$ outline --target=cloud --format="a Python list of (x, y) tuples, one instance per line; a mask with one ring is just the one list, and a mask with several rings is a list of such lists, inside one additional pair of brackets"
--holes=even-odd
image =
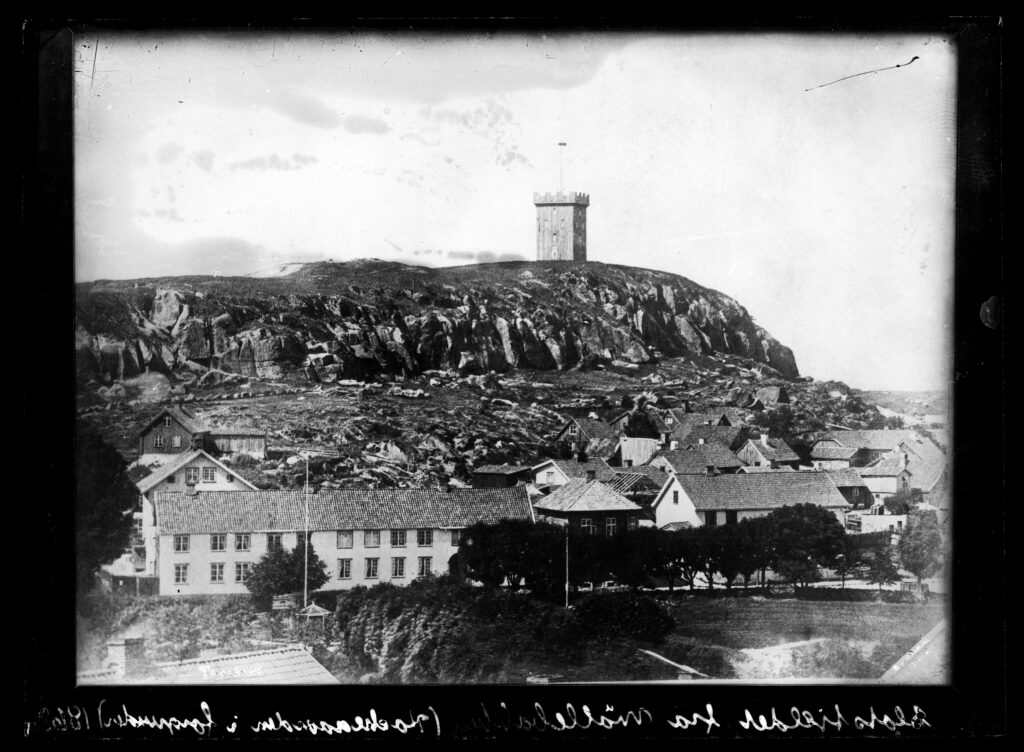
[(381, 135), (387, 133), (391, 130), (390, 126), (382, 119), (358, 114), (352, 114), (344, 118), (344, 127), (346, 131), (355, 134), (370, 134)]
[(275, 153), (265, 157), (256, 157), (245, 160), (232, 162), (229, 166), (233, 170), (238, 169), (257, 170), (261, 171), (274, 170), (285, 171), (302, 169), (307, 166), (317, 162), (316, 157), (296, 153), (288, 157), (281, 157)]
[(207, 150), (206, 150), (193, 153), (193, 159), (199, 168), (204, 171), (209, 172), (212, 168), (214, 156), (212, 152)]
[(337, 128), (343, 122), (338, 113), (316, 98), (308, 95), (302, 95), (286, 92), (277, 94), (270, 106), (272, 110), (302, 124), (327, 129)]
[(160, 162), (164, 164), (168, 163), (176, 159), (184, 150), (183, 146), (174, 142), (167, 142), (157, 149), (157, 157)]
[(476, 258), (476, 253), (469, 251), (448, 251), (446, 255), (448, 258), (457, 259), (463, 259), (470, 260)]

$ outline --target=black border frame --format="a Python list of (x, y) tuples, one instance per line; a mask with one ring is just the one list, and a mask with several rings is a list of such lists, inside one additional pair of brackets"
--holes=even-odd
[[(21, 497), (8, 501), (32, 512), (22, 540), (23, 595), (13, 606), (23, 622), (23, 737), (28, 741), (99, 739), (195, 739), (195, 732), (97, 726), (97, 707), (102, 699), (107, 718), (123, 705), (136, 716), (201, 717), (200, 703), (208, 702), (215, 723), (211, 738), (346, 740), (357, 738), (396, 739), (400, 741), (642, 739), (692, 741), (705, 738), (844, 738), (1001, 737), (1007, 733), (1006, 563), (1004, 321), (991, 328), (978, 317), (981, 304), (992, 296), (1005, 305), (1002, 156), (1003, 150), (1004, 27), (999, 17), (793, 18), (501, 19), (372, 18), (330, 24), (334, 28), (435, 32), (552, 30), (806, 32), (931, 32), (951, 35), (958, 48), (958, 85), (954, 334), (954, 493), (953, 646), (953, 681), (949, 687), (916, 687), (880, 685), (514, 686), (283, 688), (75, 688), (73, 509), (74, 372), (60, 358), (44, 360), (22, 352), (22, 448)], [(21, 30), (22, 237), (19, 308), (44, 335), (31, 341), (52, 343), (59, 353), (74, 316), (73, 239), (72, 30), (85, 27), (126, 31), (168, 27), (185, 30), (316, 31), (323, 22), (281, 20), (144, 22), (22, 19)], [(756, 715), (776, 709), (780, 718), (791, 724), (790, 707), (832, 713), (837, 704), (848, 721), (901, 708), (908, 723), (916, 706), (926, 714), (928, 727), (770, 731), (743, 730), (737, 723), (747, 708)], [(424, 731), (371, 731), (334, 736), (297, 733), (249, 734), (243, 722), (280, 714), (287, 719), (348, 720), (367, 715), (372, 707), (381, 720), (425, 713)], [(611, 705), (615, 715), (643, 707), (653, 713), (653, 722), (609, 730), (582, 727), (584, 704), (597, 715)], [(673, 729), (667, 722), (678, 713), (704, 712), (710, 702), (720, 728)], [(580, 719), (575, 729), (558, 731), (554, 715), (571, 703)], [(536, 702), (543, 708), (549, 725), (517, 730), (518, 715), (537, 720)], [(236, 735), (224, 730), (237, 714), (240, 724)]]

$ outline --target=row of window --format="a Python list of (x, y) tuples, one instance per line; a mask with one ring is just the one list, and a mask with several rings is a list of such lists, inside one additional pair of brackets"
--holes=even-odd
[[(580, 528), (583, 533), (593, 535), (597, 533), (598, 529), (594, 519), (589, 517), (584, 517), (580, 519)], [(618, 526), (618, 521), (616, 517), (606, 517), (604, 523), (604, 531), (606, 536), (613, 536), (617, 532)], [(628, 518), (627, 526), (629, 530), (637, 529), (638, 521), (634, 515)]]
[[(253, 566), (251, 562), (236, 562), (234, 568), (234, 582), (243, 583), (247, 581)], [(225, 563), (221, 562), (210, 563), (210, 582), (216, 584), (226, 582), (225, 575)], [(174, 584), (189, 584), (189, 563), (174, 564)]]
[[(163, 448), (165, 445), (165, 437), (161, 435), (156, 435), (153, 439), (153, 444), (155, 448)], [(179, 435), (173, 435), (171, 438), (171, 446), (174, 448), (182, 448), (182, 437)]]
[[(196, 467), (185, 468), (185, 482), (190, 484), (201, 483), (214, 483), (218, 481), (216, 468), (207, 466), (202, 468)], [(229, 483), (234, 482), (234, 476), (229, 473), (225, 473), (225, 480)], [(167, 477), (167, 482), (172, 484), (176, 482), (176, 475), (172, 474)]]
[[(366, 548), (378, 548), (381, 544), (381, 530), (365, 530), (362, 544)], [(228, 533), (210, 534), (210, 551), (227, 551)], [(234, 534), (234, 551), (242, 552), (251, 550), (251, 533)], [(188, 553), (190, 549), (191, 536), (187, 534), (173, 536), (174, 553)], [(417, 529), (416, 534), (417, 547), (430, 547), (434, 543), (433, 529)], [(337, 531), (337, 549), (353, 548), (354, 530)], [(407, 546), (407, 530), (391, 530), (390, 535), (390, 544), (392, 548), (402, 548)], [(267, 538), (267, 550), (271, 551), (282, 548), (282, 533), (268, 533)], [(458, 547), (461, 542), (461, 530), (452, 530), (450, 541), (452, 547)], [(298, 543), (303, 543), (305, 533), (298, 532)]]
[[(253, 564), (249, 562), (236, 562), (234, 566), (234, 583), (244, 583), (248, 580)], [(190, 565), (186, 563), (174, 564), (174, 584), (179, 585), (189, 584)], [(225, 584), (225, 563), (221, 562), (210, 563), (210, 584)], [(364, 579), (379, 579), (379, 558), (366, 558), (364, 562)], [(406, 559), (401, 557), (392, 557), (391, 562), (391, 578), (397, 579), (406, 577)], [(352, 559), (338, 559), (337, 578), (343, 580), (352, 578)], [(422, 577), (430, 574), (432, 570), (432, 557), (418, 557), (418, 576)]]
[[(703, 513), (706, 526), (716, 526), (719, 522), (719, 511), (706, 511)], [(735, 510), (725, 510), (725, 524), (735, 524), (738, 520), (738, 512)]]
[[(380, 559), (376, 558), (366, 558), (364, 562), (364, 579), (378, 579)], [(405, 557), (392, 557), (391, 562), (391, 578), (404, 578), (406, 574)], [(338, 559), (338, 579), (352, 579), (352, 559)], [(429, 575), (432, 570), (432, 557), (417, 557), (418, 569), (417, 576), (421, 577)]]

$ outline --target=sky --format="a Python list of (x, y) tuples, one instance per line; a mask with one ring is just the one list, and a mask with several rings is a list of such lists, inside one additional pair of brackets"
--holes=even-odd
[(587, 222), (588, 260), (671, 271), (734, 297), (775, 337), (793, 349), (802, 373), (867, 389), (922, 390), (947, 388), (950, 375), (956, 97), (956, 47), (942, 35), (737, 34), (439, 34), (360, 33), (347, 30), (334, 33), (88, 33), (75, 39), (75, 135), (76, 279), (82, 281), (193, 274), (245, 275), (289, 262), (378, 258), (434, 267), (536, 257), (534, 191), (577, 190), (590, 194)]

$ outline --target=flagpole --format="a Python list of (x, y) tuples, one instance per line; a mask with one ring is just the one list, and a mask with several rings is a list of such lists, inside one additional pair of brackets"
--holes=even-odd
[(306, 465), (306, 476), (304, 492), (305, 510), (305, 530), (304, 553), (304, 597), (303, 604), (305, 609), (308, 604), (308, 560), (309, 538), (309, 511), (308, 507), (309, 497), (309, 478), (308, 455), (305, 455)]
[(567, 145), (566, 142), (558, 142), (559, 150), (559, 160), (560, 176), (559, 193), (563, 192), (564, 187), (563, 182), (563, 164), (562, 159), (563, 149), (560, 147), (564, 147)]
[(569, 527), (569, 520), (566, 518), (565, 551), (565, 569), (566, 573), (565, 586), (565, 608), (569, 608)]

